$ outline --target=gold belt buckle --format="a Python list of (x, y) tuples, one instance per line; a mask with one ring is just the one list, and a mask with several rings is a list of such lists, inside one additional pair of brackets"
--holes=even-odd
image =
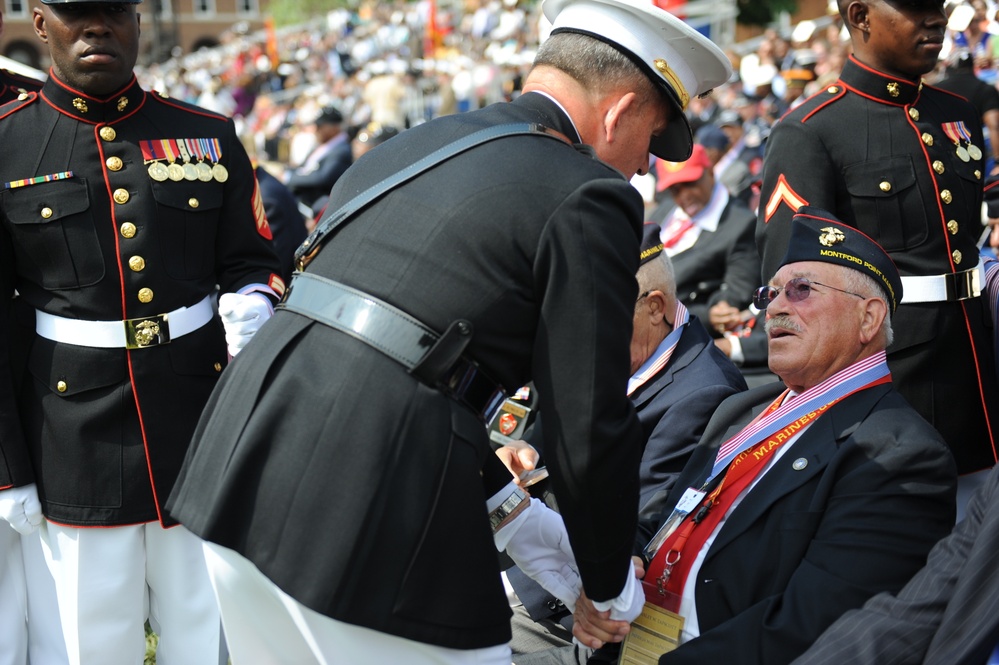
[(947, 292), (948, 300), (957, 301), (981, 296), (981, 282), (978, 267), (964, 271), (946, 275)]
[(126, 348), (132, 350), (156, 346), (170, 342), (170, 336), (168, 318), (168, 314), (162, 314), (149, 317), (143, 317), (124, 320), (126, 343)]

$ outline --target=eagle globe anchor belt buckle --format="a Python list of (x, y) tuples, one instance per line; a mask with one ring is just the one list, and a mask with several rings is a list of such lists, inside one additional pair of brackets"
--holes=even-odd
[(214, 313), (210, 295), (190, 307), (179, 308), (167, 313), (118, 321), (92, 321), (64, 318), (36, 310), (36, 331), (41, 337), (62, 343), (99, 348), (122, 348), (134, 350), (160, 346), (200, 328), (213, 319)]
[(150, 317), (136, 318), (123, 321), (124, 325), (127, 349), (134, 349), (145, 348), (170, 342), (169, 314), (163, 314)]
[(439, 334), (405, 312), (375, 297), (335, 281), (307, 273), (296, 272), (278, 308), (291, 311), (353, 336), (398, 362), (417, 378), (471, 409), (484, 424), (489, 425), (507, 396), (503, 386), (486, 375), (476, 363), (462, 354), (472, 337), (472, 326), (467, 320), (454, 321), (443, 334)]

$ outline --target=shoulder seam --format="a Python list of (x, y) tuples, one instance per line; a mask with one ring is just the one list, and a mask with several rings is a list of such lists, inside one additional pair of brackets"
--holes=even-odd
[(828, 99), (818, 102), (814, 109), (811, 110), (802, 117), (801, 122), (803, 124), (813, 117), (813, 116), (833, 103), (842, 99), (845, 95), (845, 90), (841, 88), (836, 94), (831, 95)]
[(35, 102), (39, 96), (36, 91), (27, 92), (28, 96), (25, 100), (16, 100), (6, 103), (13, 107), (0, 115), (0, 119), (3, 119)]
[(157, 101), (169, 107), (225, 122), (231, 120), (229, 117), (192, 105), (185, 103), (179, 103), (169, 98), (164, 97), (157, 92), (146, 93)]

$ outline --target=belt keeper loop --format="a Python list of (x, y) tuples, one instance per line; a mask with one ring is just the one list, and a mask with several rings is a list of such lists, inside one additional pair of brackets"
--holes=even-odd
[(473, 328), (472, 323), (464, 319), (459, 319), (452, 322), (436, 342), (409, 372), (429, 385), (436, 385), (444, 373), (453, 367), (472, 339)]

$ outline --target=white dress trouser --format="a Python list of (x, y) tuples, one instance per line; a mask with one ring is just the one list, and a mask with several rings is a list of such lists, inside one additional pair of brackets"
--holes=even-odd
[[(134, 665), (142, 663), (145, 653), (144, 623), (147, 618), (158, 636), (157, 665), (217, 665), (227, 662), (218, 611), (208, 577), (200, 540), (181, 526), (164, 529), (158, 522), (111, 528), (74, 528), (44, 521), (38, 531), (42, 562), (26, 566), (30, 664), (35, 665)], [(57, 611), (51, 612), (51, 603), (57, 604)]]
[(25, 665), (27, 656), (26, 606), (24, 568), (21, 551), (20, 536), (6, 521), (0, 519), (0, 665)]
[(411, 665), (511, 665), (510, 645), (504, 644), (480, 649), (460, 650), (421, 643), (331, 619), (304, 606), (282, 591), (248, 560), (230, 549), (205, 542), (205, 555), (211, 580), (217, 596), (233, 665), (383, 665), (389, 663)]

